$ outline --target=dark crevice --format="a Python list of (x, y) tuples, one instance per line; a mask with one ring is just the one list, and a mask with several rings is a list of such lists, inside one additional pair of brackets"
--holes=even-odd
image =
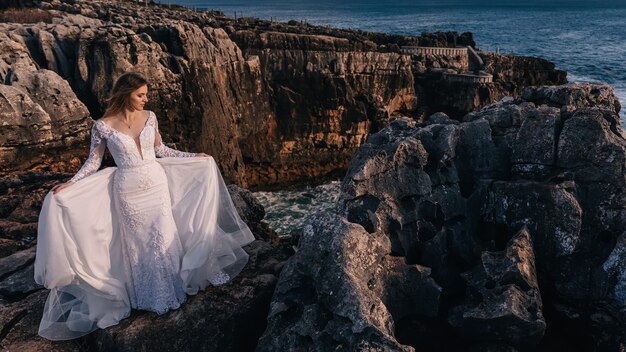
[(508, 242), (512, 238), (508, 225), (489, 222), (485, 221), (481, 219), (478, 223), (476, 231), (476, 236), (481, 240), (489, 242), (492, 242), (495, 247), (494, 250), (501, 251), (505, 249)]
[(34, 258), (30, 260), (29, 260), (22, 265), (18, 266), (14, 268), (10, 271), (4, 274), (5, 275), (0, 275), (0, 280), (2, 280), (11, 275), (25, 268), (33, 263), (35, 259)]
[(2, 341), (9, 333), (18, 322), (28, 314), (28, 310), (27, 309), (23, 309), (18, 312), (12, 319), (3, 326), (2, 330), (0, 330), (0, 345)]
[(557, 120), (554, 133), (555, 133), (554, 138), (553, 152), (553, 156), (552, 165), (557, 166), (558, 156), (559, 142), (561, 133), (563, 129), (565, 120), (563, 117), (559, 117)]
[(395, 321), (395, 337), (399, 343), (414, 347), (416, 351), (460, 351), (465, 350), (466, 342), (456, 334), (443, 318), (430, 318), (413, 315)]
[[(115, 57), (110, 51), (109, 43), (99, 42), (94, 42), (88, 46), (87, 53), (85, 60), (88, 67), (89, 76), (86, 81), (76, 81), (73, 87), (75, 93), (78, 99), (83, 102), (89, 111), (91, 116), (101, 116), (104, 112), (97, 97), (90, 86), (90, 82), (94, 82), (95, 76), (99, 74), (99, 72), (104, 72), (106, 77), (112, 77), (111, 65), (107, 58)], [(82, 77), (79, 73), (75, 71), (75, 77)], [(79, 70), (77, 66), (75, 70)]]

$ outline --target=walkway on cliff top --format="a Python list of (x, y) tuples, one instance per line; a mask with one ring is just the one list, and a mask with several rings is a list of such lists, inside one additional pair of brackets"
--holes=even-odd
[[(475, 62), (480, 69), (485, 65), (482, 59), (471, 46), (454, 48), (444, 47), (433, 47), (411, 46), (401, 46), (401, 53), (412, 55), (439, 55), (449, 57), (456, 57), (460, 56), (465, 57), (465, 61), (469, 62), (470, 55)], [(490, 74), (474, 74), (468, 72), (464, 73), (443, 73), (442, 78), (447, 81), (473, 83), (489, 83), (493, 82), (493, 76)]]

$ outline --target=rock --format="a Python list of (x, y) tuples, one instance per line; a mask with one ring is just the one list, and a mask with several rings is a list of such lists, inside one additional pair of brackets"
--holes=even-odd
[[(600, 99), (599, 107), (594, 105), (596, 97), (581, 98), (575, 94), (588, 88), (552, 88), (578, 98), (560, 97), (564, 101), (587, 101), (589, 105), (564, 109), (557, 105), (514, 99), (506, 99), (465, 116), (460, 124), (450, 124), (441, 117), (440, 122), (412, 123), (398, 119), (370, 137), (357, 153), (344, 179), (339, 200), (341, 213), (350, 221), (360, 224), (370, 233), (383, 233), (390, 239), (392, 253), (405, 258), (407, 263), (431, 268), (431, 276), (443, 290), (440, 311), (456, 310), (450, 320), (459, 327), (474, 318), (493, 323), (468, 323), (466, 340), (499, 340), (511, 348), (548, 343), (564, 343), (558, 329), (546, 330), (543, 340), (544, 325), (586, 326), (590, 329), (575, 329), (580, 339), (592, 339), (608, 349), (618, 345), (623, 333), (617, 327), (626, 325), (622, 278), (626, 269), (621, 260), (624, 244), (621, 237), (626, 227), (626, 179), (623, 171), (626, 164), (626, 140), (615, 111), (602, 106), (610, 97)], [(534, 246), (533, 260), (541, 293), (532, 293), (517, 284), (508, 283), (479, 290), (479, 278), (489, 276), (478, 269), (489, 263), (495, 268), (490, 272), (510, 272), (508, 263), (480, 253), (503, 251), (522, 227)], [(408, 331), (419, 331), (423, 324), (404, 320), (400, 335), (410, 346), (423, 347), (417, 339), (406, 338)], [(434, 336), (444, 336), (449, 333), (441, 317), (435, 317), (430, 325)], [(505, 303), (508, 311), (493, 308)], [(545, 310), (551, 312), (547, 321), (542, 316)], [(458, 306), (459, 299), (473, 303)], [(465, 291), (468, 282), (476, 288)], [(597, 92), (611, 91), (598, 87)], [(510, 327), (515, 333), (504, 332)], [(499, 316), (507, 317), (496, 323)]]
[(444, 113), (440, 112), (433, 114), (427, 118), (426, 123), (433, 124), (459, 124), (459, 121), (455, 120), (454, 120), (449, 117)]
[[(255, 184), (268, 184), (296, 180), (303, 175), (323, 175), (336, 169), (345, 169), (349, 160), (368, 134), (387, 124), (391, 116), (400, 111), (413, 111), (416, 103), (410, 57), (395, 53), (377, 52), (365, 42), (322, 35), (314, 35), (242, 30), (234, 33), (230, 36), (242, 49), (246, 56), (258, 58), (261, 77), (269, 85), (269, 99), (276, 104), (275, 112), (267, 123), (268, 127), (275, 126), (281, 131), (280, 135), (266, 135), (270, 130), (257, 135), (244, 145), (243, 155), (248, 159), (246, 176)], [(299, 128), (304, 125), (309, 126), (305, 131)]]
[[(92, 337), (99, 351), (135, 351), (143, 348), (154, 350), (173, 349), (183, 351), (233, 351), (252, 350), (264, 327), (270, 301), (277, 279), (273, 274), (259, 272), (259, 266), (265, 261), (257, 256), (277, 257), (278, 250), (269, 246), (263, 251), (250, 251), (253, 257), (242, 273), (230, 283), (222, 286), (209, 287), (195, 296), (191, 296), (180, 308), (159, 317), (156, 313), (134, 311), (130, 317), (121, 321), (119, 325), (94, 332)], [(248, 246), (256, 246), (258, 240)]]
[(27, 223), (25, 224), (17, 222), (2, 220), (0, 220), (0, 237), (19, 240), (24, 239), (31, 237), (36, 237), (37, 229), (36, 223)]
[(43, 286), (37, 284), (34, 280), (34, 265), (32, 264), (12, 274), (0, 281), (0, 295), (13, 300), (24, 297), (38, 290), (43, 289)]
[(0, 5), (0, 9), (11, 8), (19, 8), (32, 7), (36, 7), (40, 5), (41, 1), (37, 0), (7, 0)]
[(591, 84), (571, 84), (570, 85), (531, 87), (525, 88), (522, 93), (522, 99), (539, 104), (544, 104), (561, 108), (565, 106), (577, 109), (588, 107), (594, 107), (607, 109), (616, 114), (618, 114), (621, 108), (621, 104), (616, 96), (613, 88), (607, 85)]
[(23, 91), (28, 93), (31, 99), (38, 104), (50, 117), (51, 132), (54, 139), (77, 139), (82, 142), (85, 138), (93, 122), (85, 105), (79, 100), (66, 80), (62, 79), (56, 72), (45, 69), (41, 69), (36, 71), (13, 68), (10, 74), (10, 80), (8, 83), (13, 87), (19, 88)]
[(0, 50), (0, 57), (4, 57), (3, 66), (0, 70), (0, 79), (6, 84), (0, 85), (0, 99), (5, 107), (2, 119), (5, 123), (0, 128), (0, 160), (5, 166), (5, 170), (28, 169), (45, 164), (49, 167), (59, 169), (76, 167), (72, 162), (71, 148), (85, 148), (84, 142), (88, 140), (88, 134), (92, 121), (85, 106), (77, 97), (68, 83), (55, 72), (44, 69), (38, 69), (36, 64), (30, 56), (26, 44), (19, 42), (1, 33), (3, 46)]
[[(50, 132), (49, 117), (46, 113), (39, 105), (32, 101), (28, 95), (21, 90), (7, 85), (0, 85), (0, 94), (3, 104), (2, 122), (4, 122), (0, 131), (0, 142), (2, 146), (8, 149), (17, 147), (24, 144), (44, 144), (52, 140), (52, 135)], [(3, 152), (3, 164), (13, 163), (16, 155), (11, 159), (11, 153)]]
[(513, 174), (525, 178), (535, 178), (542, 179), (554, 173), (554, 169), (557, 157), (557, 138), (562, 127), (562, 121), (558, 110), (554, 108), (542, 107), (527, 115), (518, 131), (515, 141), (512, 146), (512, 156), (511, 158)]
[[(553, 63), (539, 58), (512, 56), (482, 52), (478, 55), (484, 63), (483, 71), (493, 75), (493, 83), (468, 83), (451, 82), (439, 79), (439, 74), (431, 75), (423, 62), (416, 62), (424, 68), (415, 68), (416, 89), (421, 102), (420, 110), (425, 111), (426, 116), (436, 112), (443, 112), (455, 119), (461, 119), (464, 115), (481, 109), (508, 96), (519, 97), (524, 89), (529, 86), (552, 85), (561, 85), (566, 83), (566, 71), (556, 70)], [(455, 63), (439, 62), (445, 66), (455, 68)]]
[(24, 299), (16, 302), (5, 305), (0, 305), (0, 327), (3, 333), (0, 342), (3, 348), (10, 351), (31, 351), (42, 352), (46, 351), (65, 352), (72, 352), (79, 351), (76, 341), (49, 341), (37, 335), (38, 327), (43, 313), (44, 305), (48, 291), (46, 290), (41, 290), (30, 295)]
[(239, 187), (235, 185), (228, 185), (227, 187), (232, 200), (239, 214), (244, 222), (248, 223), (251, 222), (258, 222), (262, 221), (265, 215), (265, 210), (259, 201), (254, 197), (250, 191)]
[(0, 239), (0, 258), (2, 258), (10, 255), (13, 253), (18, 251), (20, 247), (20, 245), (18, 241), (1, 238)]
[(558, 143), (557, 150), (559, 157), (556, 165), (560, 167), (568, 167), (574, 175), (574, 179), (581, 182), (595, 182), (605, 180), (618, 180), (624, 176), (624, 166), (625, 160), (623, 142), (626, 138), (626, 133), (619, 127), (619, 121), (617, 113), (610, 113), (594, 108), (583, 108), (576, 111), (563, 125)]
[(533, 103), (519, 101), (503, 100), (503, 101), (489, 105), (483, 108), (478, 112), (468, 113), (463, 120), (465, 122), (470, 122), (481, 118), (487, 120), (494, 136), (503, 137), (512, 134), (516, 134), (522, 123), (523, 117), (531, 113), (537, 106)]
[(518, 352), (519, 350), (512, 346), (506, 343), (498, 342), (483, 342), (472, 345), (469, 351), (474, 352)]
[(291, 258), (281, 274), (268, 317), (268, 327), (259, 341), (256, 351), (311, 350), (379, 350), (410, 351), (414, 349), (397, 342), (394, 337), (394, 321), (411, 316), (431, 317), (437, 315), (440, 289), (429, 276), (430, 270), (417, 265), (408, 265), (400, 258), (389, 256), (390, 244), (386, 237), (378, 232), (370, 234), (361, 227), (331, 213), (321, 213), (312, 217), (307, 223), (296, 254)]
[(387, 271), (386, 280), (386, 290), (383, 301), (390, 312), (395, 322), (399, 322), (408, 317), (437, 317), (439, 313), (439, 305), (441, 289), (431, 277), (431, 270), (427, 267), (416, 265), (406, 265), (404, 259), (387, 255), (386, 260)]
[(509, 241), (504, 252), (497, 253), (491, 252), (483, 252), (480, 264), (471, 271), (463, 274), (471, 292), (465, 296), (469, 302), (464, 306), (458, 307), (450, 313), (450, 323), (459, 329), (460, 333), (471, 339), (484, 340), (503, 340), (517, 345), (538, 344), (545, 333), (546, 323), (542, 313), (542, 302), (536, 275), (533, 245), (528, 230), (525, 226)]
[(236, 208), (243, 221), (249, 225), (256, 238), (275, 242), (279, 241), (278, 234), (273, 230), (269, 226), (263, 219), (265, 215), (265, 210), (259, 201), (254, 197), (250, 191), (232, 184), (227, 186), (231, 197)]
[[(527, 225), (537, 249), (536, 254), (543, 264), (546, 258), (556, 258), (573, 254), (580, 249), (582, 239), (581, 228), (583, 210), (574, 194), (562, 187), (527, 181), (510, 182), (502, 181), (496, 181), (490, 184), (489, 189), (480, 200), (481, 225), (479, 236), (487, 240), (493, 240), (496, 247), (501, 247), (517, 228)], [(547, 266), (545, 269), (552, 271)]]
[(13, 273), (23, 268), (33, 262), (34, 262), (36, 250), (36, 247), (32, 247), (28, 249), (21, 251), (5, 257), (0, 257), (0, 280)]
[[(11, 268), (21, 268), (24, 263), (14, 266), (14, 259), (3, 258), (21, 250), (32, 247), (36, 238), (38, 217), (44, 197), (52, 186), (60, 180), (65, 180), (70, 175), (48, 172), (34, 171), (0, 177), (0, 262), (6, 263), (9, 271), (15, 271)], [(30, 251), (24, 251), (27, 255), (26, 264), (30, 259)], [(0, 274), (0, 278), (4, 275)]]
[(616, 283), (614, 287), (613, 297), (615, 298), (617, 304), (619, 304), (626, 299), (626, 274), (623, 270), (624, 266), (626, 266), (626, 231), (619, 236), (615, 247), (602, 266), (603, 270), (609, 274)]

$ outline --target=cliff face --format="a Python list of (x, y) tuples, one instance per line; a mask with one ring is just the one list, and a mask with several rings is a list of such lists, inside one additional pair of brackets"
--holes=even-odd
[[(398, 114), (421, 118), (430, 111), (439, 110), (460, 114), (477, 109), (506, 95), (515, 94), (526, 84), (555, 83), (549, 67), (529, 59), (526, 64), (508, 64), (505, 59), (494, 60), (489, 68), (501, 72), (502, 81), (491, 85), (452, 84), (422, 76), (422, 69), (443, 64), (431, 61), (418, 68), (410, 56), (399, 54), (400, 45), (474, 45), (471, 34), (439, 33), (416, 37), (400, 36), (249, 19), (234, 20), (217, 13), (198, 13), (181, 8), (155, 5), (145, 6), (130, 2), (63, 2), (52, 0), (40, 4), (53, 18), (51, 24), (0, 24), (7, 39), (2, 41), (0, 69), (5, 101), (23, 99), (25, 104), (11, 107), (10, 123), (2, 126), (8, 137), (0, 141), (3, 172), (40, 168), (75, 171), (87, 154), (90, 117), (101, 117), (107, 96), (115, 79), (126, 70), (133, 69), (146, 75), (150, 82), (149, 109), (156, 112), (166, 142), (185, 150), (203, 151), (214, 156), (228, 181), (247, 186), (259, 186), (318, 177), (334, 170), (342, 170), (368, 135), (379, 130)], [(24, 98), (20, 98), (6, 86), (19, 89)], [(38, 85), (41, 80), (54, 83)], [(538, 64), (541, 73), (534, 74)]]
[(272, 127), (252, 140), (242, 143), (242, 152), (246, 161), (247, 177), (252, 184), (265, 184), (296, 180), (304, 176), (313, 177), (338, 169), (345, 169), (347, 162), (371, 131), (376, 131), (388, 123), (390, 117), (400, 111), (412, 111), (415, 107), (415, 96), (410, 61), (408, 57), (395, 53), (384, 53), (372, 51), (356, 51), (353, 44), (346, 39), (326, 36), (241, 30), (230, 35), (243, 50), (246, 57), (258, 57), (263, 80), (267, 84), (275, 114), (271, 116), (269, 123)]
[[(5, 83), (0, 86), (0, 120), (0, 163), (3, 169), (31, 169), (46, 167), (54, 170), (59, 168), (59, 164), (69, 161), (76, 149), (83, 149), (87, 138), (91, 120), (84, 104), (77, 98), (69, 84), (56, 73), (46, 69), (39, 69), (37, 64), (30, 55), (28, 48), (32, 43), (19, 36), (9, 36), (2, 31), (0, 37), (0, 80)], [(80, 164), (75, 162), (74, 167)]]
[[(93, 116), (101, 115), (109, 92), (116, 77), (127, 70), (134, 69), (149, 78), (151, 107), (159, 116), (160, 127), (168, 142), (174, 142), (178, 148), (208, 151), (218, 160), (226, 178), (243, 185), (243, 165), (238, 141), (254, 129), (265, 127), (263, 120), (256, 117), (269, 115), (269, 101), (259, 83), (258, 60), (245, 61), (238, 48), (220, 28), (201, 28), (191, 23), (176, 21), (155, 21), (159, 26), (136, 26), (132, 29), (82, 16), (58, 12), (63, 18), (63, 24), (26, 26), (3, 23), (3, 29), (15, 39), (14, 44), (25, 52), (23, 60), (27, 65), (8, 58), (2, 79), (13, 86), (28, 86), (29, 81), (19, 80), (17, 73), (36, 75), (46, 67), (58, 71), (47, 73), (66, 85), (55, 90), (58, 94), (69, 94), (81, 110), (74, 109), (70, 98), (43, 95), (40, 102), (43, 109), (57, 101), (67, 106), (65, 111), (47, 110), (49, 115), (70, 125), (75, 123), (74, 115), (90, 116), (87, 107)], [(48, 156), (52, 151), (35, 138), (23, 137), (29, 139), (12, 142), (22, 155), (37, 146)], [(27, 158), (22, 164), (7, 159), (7, 171), (32, 167), (35, 160)], [(90, 124), (87, 120), (82, 129), (74, 125), (82, 134), (81, 142), (84, 149)], [(66, 138), (70, 131), (54, 128), (55, 132)], [(67, 170), (75, 170), (76, 164), (65, 164)]]
[(506, 99), (465, 116), (462, 123), (438, 112), (419, 125), (410, 119), (398, 119), (370, 137), (356, 154), (343, 181), (338, 214), (316, 214), (305, 226), (300, 246), (281, 274), (268, 319), (268, 327), (258, 344), (261, 351), (276, 351), (300, 348), (323, 351), (339, 349), (358, 350), (364, 347), (399, 350), (471, 350), (490, 351), (553, 350), (618, 351), (626, 348), (626, 132), (619, 126), (619, 107), (612, 87), (593, 85), (573, 85), (525, 89), (520, 100)]

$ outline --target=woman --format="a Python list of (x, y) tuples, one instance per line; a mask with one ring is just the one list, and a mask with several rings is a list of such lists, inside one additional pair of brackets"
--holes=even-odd
[[(181, 305), (189, 294), (195, 294), (209, 283), (215, 285), (226, 283), (241, 271), (249, 258), (241, 247), (255, 239), (238, 215), (215, 163), (209, 155), (182, 152), (163, 145), (155, 113), (143, 110), (147, 98), (148, 82), (138, 73), (128, 72), (119, 77), (112, 90), (105, 116), (93, 125), (89, 158), (69, 182), (57, 186), (46, 196), (39, 219), (37, 255), (35, 265), (35, 281), (51, 289), (39, 329), (40, 336), (55, 340), (76, 338), (97, 329), (113, 325), (129, 315), (131, 307), (162, 314)], [(97, 172), (107, 146), (118, 166)]]

